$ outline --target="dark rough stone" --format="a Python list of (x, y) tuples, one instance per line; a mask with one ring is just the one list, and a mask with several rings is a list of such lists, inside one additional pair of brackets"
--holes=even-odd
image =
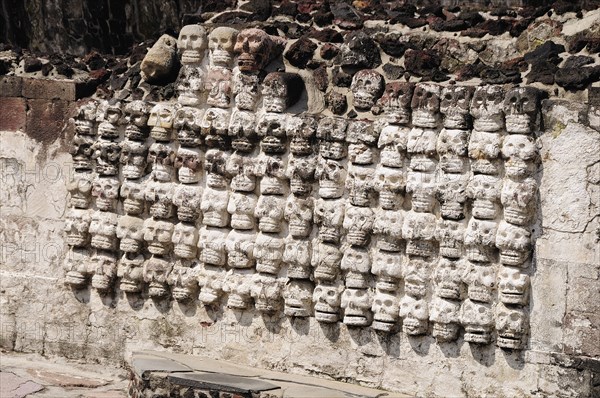
[(400, 34), (387, 34), (379, 39), (378, 42), (382, 50), (387, 54), (393, 57), (398, 57), (398, 58), (403, 56), (406, 50), (406, 44), (400, 41)]
[(394, 24), (398, 23), (406, 26), (412, 29), (416, 29), (424, 26), (428, 24), (428, 23), (427, 19), (423, 18), (417, 18), (410, 16), (398, 16), (391, 19), (390, 23)]
[(546, 42), (542, 45), (538, 47), (534, 50), (525, 54), (523, 58), (526, 62), (531, 63), (536, 60), (545, 60), (552, 63), (557, 64), (561, 61), (559, 54), (565, 51), (565, 46), (557, 44), (550, 40)]
[(511, 28), (511, 24), (508, 20), (487, 20), (471, 28), (466, 30), (461, 33), (462, 36), (475, 37), (484, 37), (486, 33), (494, 36), (502, 34)]
[(330, 28), (326, 28), (321, 30), (313, 29), (309, 32), (309, 37), (310, 37), (322, 42), (337, 43), (343, 43), (343, 36), (337, 31)]
[(329, 9), (328, 2), (321, 0), (297, 0), (298, 7), (298, 11), (302, 13), (311, 13), (314, 11), (322, 9), (328, 11)]
[(252, 20), (257, 21), (264, 21), (268, 19), (271, 15), (271, 0), (251, 0), (247, 3), (246, 3), (239, 7), (240, 10), (247, 11), (251, 12), (253, 16)]
[(15, 131), (24, 130), (26, 125), (26, 114), (27, 106), (25, 98), (7, 97), (0, 97), (0, 113), (2, 116), (0, 119), (0, 131)]
[(51, 63), (47, 63), (42, 65), (41, 72), (43, 76), (48, 76), (54, 67)]
[(566, 59), (566, 60), (563, 65), (563, 68), (577, 68), (594, 63), (594, 58), (589, 56), (581, 55), (577, 56), (572, 56)]
[(279, 387), (256, 378), (250, 378), (218, 373), (208, 373), (184, 372), (182, 373), (172, 373), (167, 376), (170, 382), (177, 385), (186, 386), (203, 389), (215, 390), (221, 392), (225, 392), (246, 394), (277, 389)]
[(313, 75), (315, 83), (315, 86), (321, 91), (325, 92), (327, 89), (329, 84), (329, 80), (327, 70), (327, 69), (324, 65), (317, 68), (313, 71)]
[(331, 12), (333, 13), (334, 17), (333, 23), (337, 25), (343, 29), (358, 29), (362, 28), (363, 24), (363, 20), (361, 16), (353, 7), (348, 4), (340, 2), (333, 2), (330, 6)]
[(419, 15), (427, 17), (428, 16), (433, 16), (441, 18), (445, 18), (444, 11), (444, 10), (440, 5), (434, 4), (420, 8), (418, 11)]
[[(84, 57), (83, 62), (88, 65), (89, 69), (92, 70), (98, 70), (106, 67), (106, 62), (103, 57), (99, 54), (95, 52), (91, 52), (93, 53), (90, 53)], [(145, 52), (144, 55), (145, 57)]]
[(357, 117), (358, 115), (354, 109), (351, 109), (346, 116), (351, 119), (353, 119)]
[(467, 25), (471, 27), (483, 22), (485, 20), (483, 16), (478, 12), (474, 11), (464, 11), (460, 13), (459, 18), (467, 23)]
[(532, 21), (533, 20), (529, 18), (525, 18), (517, 21), (515, 21), (509, 31), (510, 35), (513, 37), (517, 37), (521, 35), (527, 28)]
[(440, 31), (458, 32), (464, 30), (470, 26), (466, 21), (459, 19), (455, 19), (446, 21), (442, 20), (436, 20), (430, 23), (430, 27), (435, 31), (442, 32)]
[(298, 14), (298, 8), (297, 4), (288, 0), (283, 0), (280, 5), (276, 7), (273, 7), (272, 16), (283, 15), (288, 15), (294, 17)]
[(317, 45), (307, 38), (303, 37), (292, 44), (284, 56), (290, 63), (292, 65), (299, 68), (305, 68), (307, 63), (313, 56), (314, 52), (317, 48)]
[(445, 81), (450, 80), (450, 77), (445, 73), (438, 69), (435, 69), (431, 75), (431, 80), (435, 82), (443, 82)]
[(4, 75), (6, 74), (10, 71), (10, 67), (11, 65), (9, 61), (5, 60), (0, 60), (0, 75)]
[(321, 27), (325, 27), (331, 25), (333, 21), (334, 17), (333, 13), (332, 13), (328, 11), (319, 11), (314, 14), (313, 15), (313, 20), (317, 26)]
[(592, 83), (597, 81), (600, 77), (600, 66), (593, 67), (571, 68), (560, 68), (555, 75), (555, 82), (560, 86), (568, 90), (582, 90)]
[(330, 91), (327, 95), (325, 99), (327, 103), (327, 107), (336, 115), (341, 115), (345, 112), (348, 107), (348, 102), (345, 95), (337, 91)]
[(237, 0), (206, 0), (201, 2), (201, 12), (219, 12), (224, 11), (229, 8), (235, 6)]
[(30, 73), (28, 72), (33, 72), (40, 71), (42, 68), (42, 63), (40, 59), (33, 57), (25, 57), (24, 62), (24, 71)]
[(50, 101), (46, 99), (32, 99), (28, 101), (28, 106), (26, 126), (26, 131), (27, 135), (36, 140), (45, 144), (49, 144), (57, 139), (61, 136), (61, 132), (68, 116), (68, 102), (59, 100), (54, 100)]
[(491, 68), (487, 68), (480, 71), (480, 76), (485, 84), (497, 84), (520, 83), (521, 81), (521, 73), (517, 70), (507, 69)]
[(404, 64), (407, 71), (417, 76), (422, 76), (431, 75), (432, 72), (440, 66), (441, 60), (437, 52), (430, 50), (413, 50), (411, 49), (406, 51)]
[(333, 58), (338, 55), (339, 51), (339, 47), (336, 46), (328, 43), (326, 43), (321, 47), (320, 52), (320, 56), (324, 59), (328, 60)]
[(581, 5), (576, 2), (569, 2), (562, 0), (560, 0), (553, 3), (552, 7), (554, 11), (555, 12), (559, 15), (562, 15), (568, 12), (577, 12), (581, 10)]
[(0, 78), (0, 97), (22, 97), (23, 78), (16, 76), (5, 76)]
[(278, 30), (282, 31), (287, 39), (298, 39), (306, 34), (308, 30), (308, 27), (295, 23), (276, 21), (271, 25), (264, 26), (264, 30), (268, 33), (272, 35), (278, 36), (279, 34)]
[(527, 75), (527, 83), (539, 82), (545, 84), (550, 85), (554, 84), (555, 79), (554, 78), (555, 72), (559, 69), (555, 64), (545, 61), (537, 61), (532, 64), (530, 72)]
[(358, 68), (375, 68), (381, 64), (380, 51), (375, 41), (365, 33), (361, 31), (358, 31), (347, 34), (344, 41), (344, 46), (339, 56), (339, 63), (343, 66), (350, 66)]
[(352, 80), (352, 75), (349, 74), (340, 68), (338, 67), (333, 70), (333, 72), (332, 81), (335, 86), (342, 87), (350, 87)]
[(302, 13), (298, 14), (297, 14), (295, 19), (299, 22), (302, 23), (308, 23), (310, 20), (311, 22), (312, 17), (310, 14)]
[(128, 80), (127, 76), (122, 76), (118, 77), (114, 75), (112, 75), (110, 79), (110, 86), (111, 90), (118, 90), (123, 89)]
[(404, 75), (405, 71), (403, 67), (389, 63), (386, 63), (382, 68), (384, 73), (387, 80), (395, 80), (399, 79)]
[(74, 73), (74, 70), (69, 66), (65, 64), (59, 64), (55, 66), (56, 70), (59, 75), (62, 75), (68, 78), (71, 78)]

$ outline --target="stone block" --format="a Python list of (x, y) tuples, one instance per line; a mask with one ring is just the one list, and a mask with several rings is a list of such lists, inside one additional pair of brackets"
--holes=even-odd
[(572, 312), (565, 315), (564, 328), (564, 348), (566, 353), (596, 357), (600, 357), (600, 314)]
[(72, 81), (62, 80), (53, 80), (28, 78), (23, 80), (22, 94), (25, 98), (36, 99), (55, 99), (67, 101), (72, 101), (76, 100), (76, 83)]
[(573, 312), (592, 313), (600, 313), (600, 280), (598, 276), (598, 267), (590, 264), (569, 264), (568, 270), (568, 284), (569, 288), (567, 294), (567, 313)]
[(24, 130), (26, 123), (27, 105), (25, 99), (13, 97), (0, 97), (0, 116), (0, 131), (13, 131)]
[(20, 97), (22, 93), (22, 78), (17, 76), (4, 76), (0, 78), (0, 97)]
[(26, 128), (27, 135), (40, 142), (48, 144), (59, 138), (68, 117), (68, 103), (60, 100), (34, 99), (28, 101), (28, 106)]

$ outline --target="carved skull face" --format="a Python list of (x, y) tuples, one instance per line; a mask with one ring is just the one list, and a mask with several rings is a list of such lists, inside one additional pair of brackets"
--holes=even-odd
[(271, 195), (261, 195), (258, 200), (255, 212), (255, 216), (259, 219), (259, 228), (262, 232), (273, 233), (281, 232), (283, 222), (286, 203), (285, 198)]
[(256, 139), (255, 129), (255, 122), (256, 118), (253, 112), (235, 109), (231, 116), (228, 129), (228, 135), (232, 137), (232, 148), (238, 152), (245, 153), (251, 152), (253, 150)]
[(382, 208), (392, 210), (402, 207), (403, 199), (402, 193), (405, 187), (406, 181), (405, 175), (402, 169), (385, 167), (386, 166), (379, 165), (376, 170), (375, 175), (374, 188), (379, 194), (379, 203)]
[(257, 158), (256, 167), (256, 171), (258, 176), (262, 177), (260, 184), (260, 193), (263, 195), (283, 195), (286, 193), (287, 183), (285, 172), (285, 164), (282, 158), (261, 153)]
[(506, 129), (508, 133), (529, 134), (535, 126), (540, 102), (540, 91), (533, 87), (516, 87), (506, 93), (504, 100), (504, 110), (506, 122)]
[(525, 262), (530, 255), (531, 247), (531, 234), (529, 230), (523, 227), (510, 224), (503, 220), (499, 225), (496, 237), (496, 245), (500, 250), (500, 262), (506, 265), (519, 266)]
[(139, 142), (128, 140), (120, 142), (121, 149), (120, 156), (120, 161), (122, 165), (122, 174), (127, 179), (137, 179), (143, 177), (146, 173), (148, 146), (143, 142)]
[(357, 246), (364, 246), (368, 244), (373, 227), (375, 215), (372, 209), (368, 207), (357, 207), (348, 204), (346, 208), (343, 227), (348, 231), (346, 237), (349, 244)]
[(112, 286), (117, 270), (117, 259), (114, 254), (106, 252), (98, 252), (90, 259), (93, 276), (92, 277), (92, 287), (102, 293), (108, 291)]
[(437, 146), (437, 150), (439, 157), (439, 163), (442, 170), (447, 173), (463, 173), (467, 165), (467, 160), (468, 130), (447, 129), (443, 128), (438, 137)]
[(374, 315), (374, 319), (372, 324), (372, 328), (379, 331), (391, 332), (399, 318), (399, 311), (400, 307), (398, 298), (394, 293), (387, 291), (383, 291), (377, 290), (373, 298), (372, 311)]
[(120, 153), (121, 149), (119, 144), (114, 142), (103, 140), (97, 140), (92, 146), (93, 153), (91, 158), (96, 160), (96, 165), (95, 169), (98, 174), (104, 176), (113, 176), (118, 174)]
[(410, 129), (406, 127), (402, 127), (394, 125), (389, 125), (382, 128), (379, 137), (378, 146), (381, 150), (380, 155), (380, 163), (384, 166), (394, 168), (402, 168), (406, 157), (405, 153), (408, 136)]
[(424, 334), (427, 332), (428, 322), (428, 310), (426, 301), (422, 299), (416, 299), (409, 296), (405, 296), (401, 299), (399, 315), (403, 320), (403, 332), (411, 336)]
[(442, 90), (440, 108), (441, 113), (444, 114), (444, 127), (448, 128), (463, 129), (469, 128), (469, 116), (471, 101), (474, 90), (472, 87), (464, 86), (447, 86)]
[(89, 207), (91, 200), (91, 195), (93, 183), (92, 180), (91, 175), (80, 174), (76, 174), (74, 178), (67, 183), (67, 189), (70, 195), (69, 201), (69, 205), (76, 208), (84, 209)]
[(233, 92), (237, 108), (241, 110), (248, 110), (253, 111), (258, 101), (259, 95), (259, 77), (254, 74), (237, 73), (233, 79)]
[(179, 105), (187, 107), (193, 107), (201, 105), (202, 96), (202, 92), (205, 83), (204, 78), (204, 72), (199, 67), (190, 65), (183, 65), (179, 73), (176, 84), (176, 89), (178, 93), (177, 101)]
[[(341, 264), (341, 269), (347, 272), (357, 274), (369, 274), (371, 267), (371, 259), (369, 253), (366, 249), (357, 247), (348, 247), (344, 252)], [(346, 281), (346, 287), (365, 288), (364, 279), (356, 284), (357, 280), (350, 280), (347, 276)]]
[(95, 211), (92, 215), (89, 231), (92, 237), (91, 242), (91, 246), (99, 249), (110, 250), (116, 249), (117, 237), (116, 238), (117, 218), (117, 214), (100, 211)]
[(254, 215), (257, 205), (258, 199), (256, 195), (250, 193), (240, 192), (234, 192), (230, 195), (227, 210), (231, 216), (231, 220), (230, 224), (232, 228), (239, 230), (253, 230), (256, 224), (256, 219)]
[(527, 305), (529, 299), (530, 277), (517, 268), (507, 267), (501, 267), (498, 276), (499, 280), (498, 285), (499, 295), (499, 299), (503, 304)]
[(312, 197), (304, 199), (293, 196), (289, 196), (285, 206), (284, 218), (288, 221), (290, 235), (296, 238), (304, 238), (310, 235), (312, 229), (313, 209), (314, 205)]
[(227, 263), (230, 268), (235, 268), (239, 269), (246, 268), (251, 268), (255, 266), (254, 251), (254, 245), (256, 238), (256, 234), (254, 231), (246, 230), (239, 230), (233, 229), (227, 236), (226, 242), (227, 258)]
[(377, 276), (376, 286), (378, 290), (387, 291), (396, 291), (398, 287), (398, 282), (401, 277), (403, 272), (402, 265), (402, 258), (395, 252), (390, 252), (378, 250), (374, 254), (371, 272), (372, 273)]
[(91, 170), (94, 164), (92, 156), (94, 155), (94, 149), (91, 147), (95, 144), (95, 139), (90, 136), (80, 135), (76, 135), (73, 139), (72, 145), (69, 151), (73, 159), (74, 167), (76, 171), (80, 171)]
[(186, 263), (179, 261), (177, 261), (174, 266), (167, 279), (167, 283), (170, 285), (173, 298), (179, 302), (188, 302), (194, 299), (197, 295), (198, 286), (197, 279), (197, 269), (191, 267)]
[(312, 271), (310, 267), (312, 246), (310, 240), (297, 240), (290, 236), (289, 235), (285, 242), (285, 247), (283, 255), (283, 261), (288, 264), (288, 278), (305, 279), (309, 279)]
[(270, 61), (279, 53), (279, 47), (283, 44), (283, 40), (277, 37), (271, 36), (262, 30), (253, 28), (243, 30), (238, 34), (234, 48), (234, 52), (238, 55), (238, 66), (240, 71), (245, 72), (257, 72), (265, 68)]
[(501, 130), (504, 124), (502, 104), (504, 97), (504, 92), (502, 86), (490, 85), (476, 87), (471, 104), (471, 114), (474, 118), (474, 129), (479, 131), (490, 132)]
[(176, 224), (174, 228), (171, 240), (174, 245), (174, 254), (178, 257), (186, 259), (192, 259), (196, 257), (198, 240), (199, 238), (199, 233), (194, 225), (181, 223)]
[(348, 121), (346, 119), (338, 117), (323, 117), (319, 122), (317, 129), (317, 138), (328, 141), (336, 141), (343, 142), (346, 137), (346, 130), (348, 125)]
[(202, 263), (214, 266), (222, 267), (226, 264), (227, 250), (226, 243), (227, 235), (227, 231), (220, 228), (203, 227), (200, 231), (200, 236), (198, 242), (198, 247), (200, 250), (199, 258)]
[(328, 200), (318, 199), (315, 205), (314, 216), (314, 222), (319, 228), (319, 239), (323, 242), (338, 243), (340, 236), (340, 229), (342, 225), (344, 217), (345, 203), (344, 199), (338, 200)]
[(181, 30), (177, 42), (177, 46), (181, 56), (181, 64), (196, 64), (202, 61), (204, 57), (204, 52), (207, 47), (207, 37), (206, 32), (201, 25), (186, 25)]
[(411, 297), (420, 298), (424, 297), (427, 292), (427, 284), (432, 266), (432, 262), (419, 257), (413, 257), (415, 258), (410, 258), (405, 267), (404, 275), (405, 285), (405, 293)]
[(188, 147), (196, 147), (202, 144), (202, 140), (198, 132), (200, 125), (202, 114), (202, 112), (198, 109), (186, 106), (177, 110), (174, 116), (173, 127), (177, 129), (177, 135), (179, 143), (183, 146)]
[(120, 196), (123, 200), (123, 208), (126, 214), (131, 215), (137, 215), (141, 214), (144, 210), (145, 204), (145, 192), (144, 185), (140, 182), (124, 180), (120, 190)]
[(217, 303), (223, 294), (223, 289), (225, 273), (222, 269), (208, 266), (204, 266), (200, 271), (198, 277), (198, 282), (201, 289), (199, 299), (204, 305), (209, 305)]
[(151, 132), (151, 137), (158, 141), (169, 141), (172, 137), (172, 131), (175, 109), (171, 105), (164, 103), (159, 103), (151, 109), (149, 118), (147, 124), (152, 127)]
[(466, 299), (462, 304), (460, 317), (461, 323), (465, 329), (464, 340), (470, 343), (484, 344), (488, 344), (491, 338), (491, 334), (494, 324), (494, 316), (491, 304), (473, 301), (470, 299)]
[(371, 324), (372, 318), (371, 308), (372, 306), (372, 295), (369, 289), (356, 289), (347, 287), (342, 294), (341, 305), (344, 310), (344, 314), (343, 323), (349, 326), (366, 326)]
[(228, 293), (227, 307), (241, 310), (249, 308), (252, 302), (251, 291), (253, 286), (252, 273), (251, 275), (252, 270), (232, 270), (227, 273), (223, 285), (223, 291)]
[(314, 286), (311, 281), (292, 279), (287, 284), (283, 293), (283, 297), (285, 301), (284, 315), (292, 317), (309, 317), (312, 312), (312, 297)]
[(173, 197), (176, 184), (156, 181), (151, 181), (146, 186), (145, 196), (146, 202), (150, 204), (149, 213), (155, 218), (161, 218), (166, 219), (171, 217), (173, 213)]
[(235, 29), (228, 27), (217, 27), (211, 31), (208, 37), (208, 45), (210, 52), (210, 59), (211, 65), (216, 66), (228, 67), (232, 64), (234, 47), (238, 31)]
[(203, 218), (202, 223), (207, 226), (217, 227), (221, 228), (227, 226), (229, 222), (229, 216), (227, 209), (229, 198), (229, 192), (226, 190), (215, 189), (208, 187), (203, 192), (200, 208), (203, 214)]
[(488, 264), (480, 265), (473, 263), (467, 263), (464, 269), (464, 273), (462, 277), (463, 281), (467, 286), (468, 297), (472, 300), (480, 302), (492, 302), (493, 298), (493, 294), (496, 286), (496, 270), (494, 266)]
[(89, 240), (89, 229), (91, 218), (89, 211), (84, 209), (70, 208), (65, 217), (64, 230), (66, 234), (66, 243), (70, 246), (85, 246)]
[(140, 100), (136, 100), (127, 104), (124, 109), (126, 117), (125, 118), (127, 124), (125, 130), (125, 136), (130, 140), (143, 141), (148, 137), (147, 123), (150, 111), (150, 104)]
[[(430, 176), (424, 176), (427, 173), (418, 173), (408, 172), (408, 180), (406, 188), (407, 192), (412, 194), (412, 202), (411, 206), (413, 211), (420, 212), (433, 212), (433, 208), (435, 203), (436, 186), (432, 183), (428, 183)], [(418, 176), (423, 176), (422, 179), (414, 178)], [(420, 179), (420, 184), (415, 184), (415, 182), (419, 182)]]
[(161, 255), (165, 255), (171, 250), (172, 242), (171, 238), (174, 230), (174, 226), (171, 222), (150, 218), (145, 220), (143, 225), (144, 231), (144, 239), (147, 243), (148, 251), (153, 254)]
[(225, 189), (227, 186), (227, 177), (226, 179), (227, 172), (226, 168), (227, 158), (227, 154), (221, 150), (215, 149), (211, 149), (206, 152), (205, 159), (205, 168), (207, 175), (206, 186), (216, 189)]
[(315, 287), (312, 298), (315, 310), (315, 317), (318, 322), (330, 323), (334, 323), (338, 321), (341, 302), (341, 295), (343, 290), (343, 286), (334, 284), (335, 285), (323, 284), (320, 283)]
[(125, 253), (119, 262), (117, 269), (117, 277), (120, 278), (120, 282), (119, 289), (126, 293), (138, 293), (142, 291), (143, 285), (143, 267), (145, 260), (142, 254), (132, 255)]
[(94, 100), (88, 100), (81, 103), (76, 110), (74, 118), (75, 131), (77, 135), (83, 135), (92, 136), (95, 134), (94, 129), (96, 119), (98, 103)]
[(503, 185), (501, 195), (501, 202), (504, 207), (504, 219), (511, 224), (520, 225), (526, 225), (531, 217), (535, 209), (535, 200), (537, 188), (537, 182), (532, 178), (526, 178), (522, 181), (514, 181), (510, 179), (505, 179)]
[(87, 285), (90, 272), (89, 265), (91, 254), (88, 249), (82, 248), (72, 247), (67, 254), (63, 266), (66, 271), (67, 271), (65, 277), (65, 283), (73, 288), (82, 288)]
[(411, 103), (412, 111), (412, 121), (415, 126), (429, 128), (434, 128), (438, 126), (440, 118), (439, 112), (440, 102), (440, 86), (430, 83), (418, 83), (415, 88)]
[(436, 216), (430, 213), (421, 213), (410, 211), (405, 216), (402, 231), (403, 237), (408, 240), (406, 249), (406, 253), (414, 256), (429, 257), (434, 254), (434, 249), (433, 242), (436, 226)]
[(374, 191), (374, 183), (373, 183), (375, 171), (374, 169), (353, 165), (349, 167), (348, 178), (346, 181), (346, 187), (349, 191), (349, 195), (350, 203), (356, 206), (369, 206), (372, 194)]
[(437, 189), (437, 198), (441, 205), (441, 213), (442, 217), (448, 219), (459, 220), (464, 218), (464, 203), (466, 202), (467, 196), (468, 174), (454, 174), (444, 173), (439, 175), (439, 179)]
[(497, 133), (493, 133), (473, 130), (470, 139), (468, 149), (469, 156), (472, 160), (471, 165), (472, 170), (477, 173), (488, 174), (498, 174), (499, 170), (499, 165), (497, 159), (500, 153), (501, 141), (501, 135)]
[(151, 258), (145, 261), (143, 271), (143, 277), (145, 282), (149, 284), (148, 295), (153, 298), (163, 298), (167, 296), (169, 292), (168, 288), (167, 279), (172, 269), (172, 265), (168, 260), (158, 257), (152, 256)]
[(499, 224), (496, 221), (480, 220), (474, 218), (470, 218), (465, 235), (464, 243), (466, 248), (466, 252), (468, 260), (479, 262), (492, 262), (494, 255), (496, 232)]
[(373, 109), (374, 113), (379, 114), (379, 111), (383, 113), (382, 117), (394, 124), (408, 124), (410, 120), (411, 111), (410, 107), (414, 90), (414, 83), (402, 82), (392, 82), (386, 84), (384, 92), (380, 99), (377, 102), (377, 109)]
[(214, 68), (208, 71), (206, 82), (206, 90), (208, 93), (208, 97), (206, 101), (207, 105), (223, 108), (228, 108), (232, 97), (232, 73), (229, 69), (221, 68)]
[(381, 250), (393, 252), (397, 252), (401, 250), (401, 243), (403, 219), (401, 211), (391, 210), (377, 210), (375, 214), (375, 220), (373, 229), (373, 233), (380, 236), (377, 247)]
[(92, 189), (92, 194), (96, 199), (96, 205), (100, 210), (107, 211), (111, 211), (115, 209), (117, 203), (117, 199), (119, 195), (119, 190), (120, 182), (118, 178), (112, 177), (98, 177), (94, 179)]
[(143, 240), (144, 231), (143, 226), (144, 220), (140, 218), (127, 215), (119, 217), (116, 231), (116, 235), (120, 240), (120, 244), (119, 249), (126, 253), (138, 253), (142, 251), (144, 239)]
[(532, 174), (534, 165), (533, 161), (535, 160), (537, 153), (534, 140), (530, 136), (522, 135), (510, 135), (505, 137), (502, 148), (502, 155), (508, 159), (505, 164), (506, 175), (512, 178), (519, 179)]
[(460, 304), (456, 301), (446, 300), (435, 296), (430, 303), (429, 311), (430, 319), (433, 323), (433, 335), (438, 341), (443, 342), (453, 341), (457, 339), (458, 335), (460, 319)]
[(143, 80), (152, 83), (162, 83), (177, 63), (177, 41), (171, 36), (167, 34), (163, 34), (148, 51), (140, 66), (140, 74)]
[[(410, 131), (408, 137), (407, 148), (407, 152), (412, 155), (417, 154), (421, 154), (429, 156), (433, 156), (435, 154), (437, 141), (438, 140), (437, 131), (432, 129), (414, 128)], [(415, 169), (414, 168), (411, 163), (411, 168)]]
[(444, 258), (440, 258), (434, 271), (433, 275), (433, 279), (435, 286), (435, 292), (438, 297), (454, 300), (460, 299), (463, 272), (463, 266), (462, 262)]
[(285, 173), (286, 177), (290, 179), (290, 189), (293, 194), (297, 196), (307, 196), (311, 191), (317, 164), (317, 156), (298, 156), (290, 155)]
[(465, 228), (462, 222), (442, 219), (438, 221), (435, 236), (439, 243), (440, 247), (440, 255), (449, 258), (459, 258), (462, 254)]
[(384, 90), (384, 81), (383, 76), (376, 71), (371, 69), (364, 69), (357, 72), (353, 77), (351, 86), (351, 90), (353, 94), (355, 108), (363, 111), (370, 110), (382, 94)]
[(256, 273), (252, 278), (251, 295), (254, 299), (256, 311), (267, 314), (273, 314), (279, 311), (282, 306), (282, 293), (283, 287), (281, 281), (274, 275)]
[(202, 153), (200, 149), (194, 148), (188, 148), (180, 147), (177, 152), (176, 160), (174, 164), (178, 171), (178, 178), (181, 183), (186, 184), (191, 184), (199, 182), (202, 176), (202, 172), (201, 168), (202, 164)]
[(175, 153), (175, 148), (172, 144), (168, 144), (157, 142), (150, 145), (147, 162), (152, 165), (152, 178), (157, 181), (161, 181), (168, 182), (173, 180), (175, 170), (174, 165), (176, 156)]
[(261, 139), (261, 148), (264, 153), (271, 154), (278, 154), (286, 152), (285, 127), (285, 115), (281, 115), (273, 113), (265, 113), (259, 118), (257, 127), (256, 128), (257, 134)]
[(230, 156), (226, 163), (226, 172), (232, 176), (231, 185), (231, 190), (238, 192), (253, 192), (256, 185), (256, 174), (255, 165), (253, 159), (235, 153)]
[(500, 195), (500, 189), (502, 182), (500, 178), (496, 176), (478, 174), (472, 177), (467, 186), (467, 197), (474, 199), (472, 212), (474, 217), (481, 219), (494, 219), (498, 211), (498, 203)]
[(315, 176), (319, 181), (319, 197), (327, 199), (334, 199), (339, 198), (343, 195), (345, 186), (344, 184), (346, 177), (346, 171), (344, 167), (340, 162), (333, 160), (320, 158), (316, 168)]
[(209, 108), (205, 113), (200, 126), (202, 135), (206, 136), (206, 142), (207, 146), (215, 148), (222, 148), (226, 146), (226, 142), (224, 137), (228, 134), (229, 121), (230, 117), (230, 112), (228, 109), (214, 108)]
[(323, 243), (313, 244), (312, 260), (311, 261), (314, 268), (314, 276), (317, 281), (334, 281), (339, 274), (342, 255), (341, 251), (334, 245)]
[(266, 112), (271, 112), (282, 113), (287, 108), (292, 105), (298, 100), (301, 93), (302, 81), (297, 74), (281, 72), (270, 72), (265, 78), (263, 82), (262, 92), (263, 98), (263, 107)]
[(496, 306), (496, 320), (495, 324), (497, 332), (498, 332), (497, 345), (502, 348), (513, 349), (521, 349), (524, 344), (524, 340), (528, 332), (529, 326), (529, 320), (527, 314), (523, 308), (508, 307), (501, 303)]
[(109, 101), (102, 101), (99, 106), (98, 109), (97, 119), (100, 123), (98, 127), (98, 132), (101, 137), (107, 139), (113, 139), (118, 138), (119, 134), (118, 125), (121, 124), (123, 113), (122, 108), (122, 103), (114, 99)]
[(194, 185), (184, 185), (180, 184), (175, 187), (173, 195), (173, 203), (177, 208), (177, 217), (179, 221), (194, 223), (200, 216), (200, 209), (202, 197), (202, 187)]

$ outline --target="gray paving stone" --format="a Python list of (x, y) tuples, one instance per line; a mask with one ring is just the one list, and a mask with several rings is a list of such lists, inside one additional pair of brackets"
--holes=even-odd
[(194, 372), (192, 373), (173, 374), (168, 376), (169, 381), (174, 384), (202, 389), (210, 389), (224, 392), (239, 393), (249, 393), (273, 390), (278, 389), (278, 386), (258, 379), (223, 374)]
[(171, 373), (172, 372), (190, 372), (192, 369), (182, 364), (167, 358), (162, 358), (158, 356), (134, 353), (131, 361), (134, 372), (140, 377), (145, 378), (148, 372), (158, 371)]

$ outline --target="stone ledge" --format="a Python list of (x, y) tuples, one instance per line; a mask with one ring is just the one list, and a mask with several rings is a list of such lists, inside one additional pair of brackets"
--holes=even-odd
[(22, 78), (18, 76), (4, 76), (0, 78), (0, 97), (21, 97), (22, 91)]
[(74, 101), (77, 99), (76, 90), (76, 83), (73, 81), (61, 80), (39, 79), (28, 78), (23, 80), (22, 93), (22, 97), (33, 99), (55, 99), (69, 101)]

